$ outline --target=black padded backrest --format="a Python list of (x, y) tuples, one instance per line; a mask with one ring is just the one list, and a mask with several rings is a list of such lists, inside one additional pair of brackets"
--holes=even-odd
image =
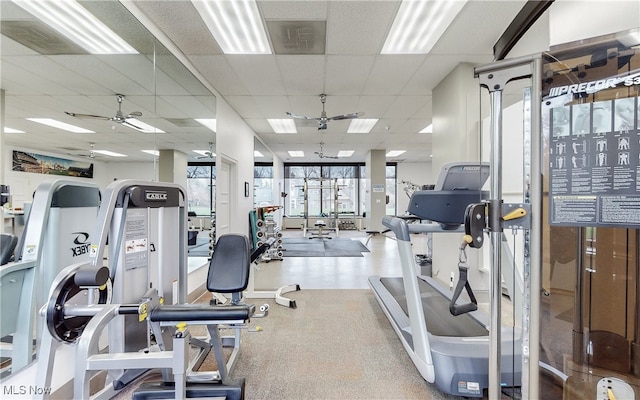
[(3, 265), (11, 261), (14, 251), (18, 241), (18, 237), (12, 234), (8, 234), (2, 233), (4, 234), (0, 234), (0, 265)]
[(250, 268), (249, 240), (246, 235), (232, 234), (226, 234), (218, 238), (210, 263), (207, 281), (207, 289), (211, 292), (228, 293), (241, 292), (247, 288)]

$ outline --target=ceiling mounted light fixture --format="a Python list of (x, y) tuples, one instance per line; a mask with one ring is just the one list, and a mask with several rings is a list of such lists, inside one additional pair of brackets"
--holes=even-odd
[(466, 4), (467, 0), (403, 0), (382, 49), (381, 54), (428, 54), (447, 28)]
[(347, 133), (369, 133), (378, 121), (378, 119), (355, 119), (351, 121)]
[(291, 157), (304, 157), (304, 151), (288, 151), (288, 153), (290, 156)]
[(194, 120), (208, 128), (214, 132), (217, 132), (217, 120), (215, 119), (196, 119)]
[(131, 128), (139, 131), (143, 133), (165, 133), (163, 130), (159, 129), (134, 118), (129, 118), (127, 121), (131, 123), (129, 124), (124, 125), (127, 126)]
[(434, 125), (430, 124), (429, 125), (422, 129), (419, 133), (433, 133), (433, 126)]
[(192, 0), (192, 3), (220, 47), (225, 54), (272, 54), (264, 26), (256, 2), (252, 0)]
[(159, 156), (159, 151), (157, 150), (139, 150), (142, 152), (155, 156)]
[(386, 153), (386, 157), (396, 157), (406, 152), (405, 150), (393, 150)]
[(114, 152), (107, 150), (93, 150), (94, 153), (98, 153), (104, 155), (112, 157), (127, 157), (126, 155), (119, 153)]
[(298, 133), (293, 119), (267, 119), (268, 123), (270, 124), (272, 128), (275, 133)]
[(96, 133), (93, 131), (89, 130), (59, 121), (53, 119), (47, 118), (26, 118), (27, 120), (45, 125), (59, 129), (74, 133)]
[(11, 134), (26, 133), (23, 131), (7, 127), (4, 127), (4, 133)]
[(337, 153), (337, 157), (342, 158), (350, 157), (353, 155), (354, 151), (355, 150), (341, 150)]
[(51, 27), (87, 51), (92, 54), (138, 54), (137, 51), (87, 10), (74, 0), (59, 0), (53, 1), (31, 0), (13, 0), (14, 3)]

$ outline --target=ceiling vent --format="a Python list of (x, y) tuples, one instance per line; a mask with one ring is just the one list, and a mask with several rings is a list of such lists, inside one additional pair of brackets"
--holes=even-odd
[(326, 36), (326, 21), (267, 21), (267, 27), (273, 49), (275, 54), (284, 55), (320, 55), (325, 54)]
[(204, 126), (195, 120), (190, 118), (165, 118), (165, 119), (173, 124), (178, 127), (185, 128), (201, 128)]
[(3, 21), (0, 25), (0, 29), (2, 34), (42, 55), (49, 55), (88, 54), (88, 52), (42, 22), (35, 20), (26, 20), (24, 21)]

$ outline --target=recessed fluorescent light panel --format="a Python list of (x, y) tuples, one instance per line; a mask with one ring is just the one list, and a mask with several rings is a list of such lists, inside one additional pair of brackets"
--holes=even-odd
[(154, 156), (159, 156), (159, 151), (157, 150), (142, 150), (140, 151)]
[(74, 0), (59, 0), (53, 1), (31, 0), (13, 0), (13, 2), (59, 32), (66, 37), (92, 54), (137, 54), (137, 51), (112, 31), (85, 8)]
[(134, 118), (128, 118), (125, 123), (124, 125), (144, 133), (166, 133), (162, 130), (154, 127), (145, 123)]
[(94, 153), (98, 153), (104, 155), (112, 157), (127, 157), (126, 155), (110, 151), (106, 150), (93, 150)]
[(431, 123), (430, 125), (429, 125), (420, 131), (419, 133), (431, 133), (433, 132), (433, 128)]
[(19, 133), (25, 133), (25, 132), (20, 130), (14, 129), (8, 127), (4, 127), (4, 133), (8, 133), (9, 134), (14, 133), (18, 134)]
[(290, 157), (304, 157), (304, 152), (302, 151), (288, 151)]
[(346, 133), (369, 133), (378, 121), (378, 119), (352, 119), (348, 129)]
[(197, 122), (208, 128), (214, 132), (217, 132), (217, 120), (215, 119), (195, 119)]
[(268, 123), (270, 124), (272, 128), (275, 133), (298, 133), (293, 119), (267, 119)]
[(346, 157), (350, 157), (353, 155), (354, 151), (352, 150), (347, 150), (349, 151), (343, 150), (342, 150), (338, 152), (337, 157), (341, 158)]
[(27, 120), (49, 126), (59, 129), (74, 133), (96, 133), (93, 131), (89, 130), (65, 123), (53, 119), (45, 118), (26, 118)]
[(256, 150), (255, 152), (254, 150), (254, 157), (259, 158), (265, 157), (264, 156), (261, 152)]
[(272, 54), (263, 23), (255, 0), (191, 0), (194, 6), (207, 26), (214, 38), (225, 54)]
[(406, 152), (405, 150), (393, 150), (386, 153), (386, 157), (396, 157)]
[(466, 0), (425, 0), (421, 1), (411, 0), (403, 0), (382, 49), (381, 54), (428, 54), (433, 47), (467, 2)]

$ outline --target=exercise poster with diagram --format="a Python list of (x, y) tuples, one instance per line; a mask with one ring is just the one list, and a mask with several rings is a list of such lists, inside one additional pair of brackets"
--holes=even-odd
[[(549, 95), (543, 103), (543, 109), (549, 134), (549, 197), (550, 203), (549, 222), (553, 225), (576, 226), (606, 226), (611, 227), (640, 225), (640, 102), (636, 92), (640, 85), (640, 70), (630, 73), (583, 83), (553, 87), (548, 91)], [(606, 95), (594, 96), (595, 92), (613, 90), (616, 96)], [(632, 97), (619, 97), (621, 93), (634, 93)]]

